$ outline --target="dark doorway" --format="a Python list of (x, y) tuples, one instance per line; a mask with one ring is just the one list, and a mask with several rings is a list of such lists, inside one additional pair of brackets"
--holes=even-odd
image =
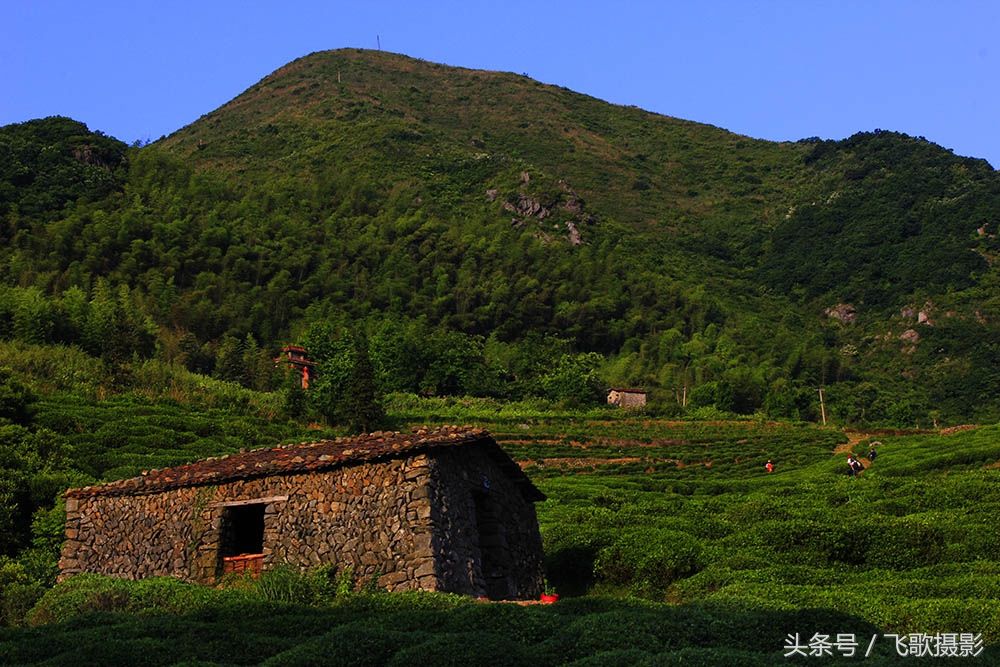
[(220, 539), (220, 556), (225, 557), (249, 554), (259, 554), (263, 553), (264, 517), (265, 503), (228, 507), (224, 511)]
[(502, 523), (498, 514), (496, 504), (487, 492), (473, 491), (472, 496), (474, 504), (482, 571), (487, 597), (493, 600), (503, 600), (511, 597), (511, 588), (508, 573), (509, 568), (508, 561), (507, 546)]

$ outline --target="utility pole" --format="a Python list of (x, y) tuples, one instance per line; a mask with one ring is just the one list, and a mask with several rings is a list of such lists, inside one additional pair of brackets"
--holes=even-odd
[(380, 38), (378, 34), (376, 35), (377, 41), (377, 49), (380, 50), (381, 50), (380, 43)]
[(825, 408), (823, 388), (818, 388), (820, 403), (821, 410), (822, 424), (825, 426), (827, 423)]

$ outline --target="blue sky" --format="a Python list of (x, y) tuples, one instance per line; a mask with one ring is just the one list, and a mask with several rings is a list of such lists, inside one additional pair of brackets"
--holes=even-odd
[(791, 141), (804, 137), (843, 138), (857, 131), (881, 128), (921, 135), (960, 154), (985, 158), (1000, 167), (1000, 3), (992, 0), (751, 1), (645, 2), (614, 1), (536, 2), (396, 2), (373, 0), (311, 2), (131, 1), (3, 0), (0, 4), (0, 125), (48, 115), (68, 115), (127, 142), (166, 135), (216, 108), (286, 62), (313, 51), (344, 47), (377, 47), (450, 65), (517, 72), (617, 103), (710, 124), (755, 137)]

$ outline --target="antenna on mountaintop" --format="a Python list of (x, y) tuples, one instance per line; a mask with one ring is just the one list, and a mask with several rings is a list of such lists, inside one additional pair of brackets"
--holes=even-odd
[(380, 43), (380, 38), (378, 34), (376, 35), (377, 43), (377, 49), (380, 50), (381, 50)]

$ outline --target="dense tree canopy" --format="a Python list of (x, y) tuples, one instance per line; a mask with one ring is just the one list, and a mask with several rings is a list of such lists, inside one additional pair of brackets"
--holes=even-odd
[[(971, 400), (971, 390), (997, 396), (995, 378), (977, 370), (1000, 339), (1000, 302), (994, 294), (1000, 178), (982, 161), (960, 158), (926, 141), (888, 132), (862, 133), (844, 141), (762, 142), (533, 84), (521, 77), (442, 69), (391, 55), (341, 51), (304, 58), (266, 79), (226, 106), (153, 146), (131, 148), (62, 117), (0, 127), (0, 236), (0, 337), (39, 343), (72, 343), (113, 364), (154, 356), (261, 390), (282, 384), (268, 364), (277, 346), (310, 339), (317, 327), (365, 334), (379, 391), (593, 400), (608, 383), (639, 384), (653, 389), (655, 404), (672, 411), (687, 401), (745, 414), (763, 409), (776, 416), (811, 418), (816, 387), (840, 383), (846, 415), (867, 382), (890, 402), (905, 401), (918, 422), (935, 402), (950, 417), (1000, 416), (1000, 404)], [(843, 323), (823, 313), (845, 302), (858, 316)]]

